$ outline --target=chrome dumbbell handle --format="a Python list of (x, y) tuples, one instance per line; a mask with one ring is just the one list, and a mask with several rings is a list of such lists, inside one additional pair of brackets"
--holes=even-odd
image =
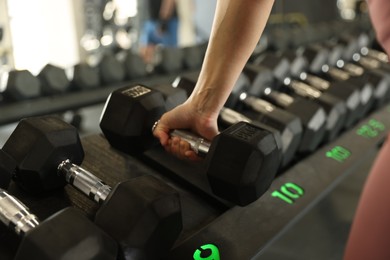
[(6, 225), (15, 230), (16, 234), (23, 234), (34, 228), (39, 225), (39, 220), (35, 215), (30, 213), (28, 208), (22, 203), (14, 197), (10, 195), (4, 190), (0, 189), (0, 220)]
[(64, 160), (57, 168), (59, 174), (64, 174), (67, 182), (97, 202), (100, 203), (104, 202), (111, 191), (111, 187), (103, 182), (103, 181), (88, 171), (84, 169), (77, 165), (73, 164), (68, 160)]

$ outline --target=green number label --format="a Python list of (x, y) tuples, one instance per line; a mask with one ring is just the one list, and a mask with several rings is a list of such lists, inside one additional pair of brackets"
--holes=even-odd
[(219, 250), (218, 249), (215, 245), (211, 244), (207, 244), (200, 246), (200, 248), (195, 251), (193, 255), (193, 259), (196, 260), (220, 260)]
[(350, 157), (351, 153), (350, 151), (343, 147), (339, 146), (336, 146), (330, 150), (326, 152), (326, 157), (333, 159), (339, 162), (343, 162), (348, 158)]
[(299, 185), (292, 183), (287, 183), (283, 185), (282, 185), (280, 189), (280, 190), (273, 191), (271, 195), (276, 198), (280, 199), (285, 202), (289, 204), (293, 204), (295, 201), (297, 199), (303, 196), (304, 194), (304, 189), (299, 186)]
[(373, 119), (370, 119), (368, 123), (363, 125), (359, 128), (356, 131), (357, 134), (366, 138), (372, 138), (376, 137), (379, 133), (385, 130), (385, 125), (377, 120)]

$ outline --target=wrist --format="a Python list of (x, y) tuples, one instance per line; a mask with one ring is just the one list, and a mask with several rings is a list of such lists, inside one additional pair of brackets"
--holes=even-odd
[(189, 99), (187, 100), (190, 107), (197, 115), (203, 118), (205, 117), (210, 118), (217, 118), (220, 111), (222, 107), (223, 106), (219, 104), (220, 102), (216, 96), (215, 95), (215, 91), (211, 88), (203, 88), (201, 91), (193, 92)]

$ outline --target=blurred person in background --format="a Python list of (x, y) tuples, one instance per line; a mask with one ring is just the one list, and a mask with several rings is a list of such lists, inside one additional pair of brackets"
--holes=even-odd
[(178, 33), (179, 23), (176, 0), (149, 0), (145, 3), (148, 11), (147, 14), (147, 18), (144, 22), (140, 37), (140, 52), (146, 63), (150, 64), (153, 63), (154, 55), (156, 46), (160, 44), (169, 47), (178, 47)]

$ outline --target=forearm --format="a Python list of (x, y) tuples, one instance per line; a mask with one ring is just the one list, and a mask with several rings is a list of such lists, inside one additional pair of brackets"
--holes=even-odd
[(161, 8), (159, 13), (160, 19), (164, 21), (164, 20), (168, 20), (172, 15), (175, 7), (175, 0), (163, 0), (161, 6)]
[(387, 53), (390, 54), (390, 30), (389, 26), (390, 22), (390, 4), (388, 4), (388, 0), (367, 0), (369, 8), (370, 17), (373, 25), (376, 32), (377, 38), (380, 43)]
[(388, 163), (390, 159), (390, 134), (381, 149), (366, 181), (358, 206), (353, 222), (345, 252), (344, 260), (365, 259), (390, 259), (390, 251), (388, 243), (390, 236), (390, 226), (389, 222), (390, 216), (390, 205), (388, 201), (388, 184), (390, 181), (389, 167)]
[(195, 108), (201, 113), (212, 113), (217, 114), (224, 104), (245, 64), (253, 51), (262, 33), (272, 8), (273, 0), (220, 0), (218, 2), (208, 48), (198, 82), (190, 99), (195, 104)]

